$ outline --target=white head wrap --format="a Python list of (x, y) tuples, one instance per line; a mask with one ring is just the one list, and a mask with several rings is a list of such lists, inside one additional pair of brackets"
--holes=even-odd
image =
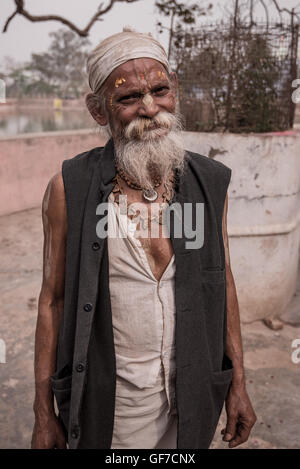
[(96, 94), (112, 71), (122, 64), (132, 59), (143, 58), (152, 58), (162, 63), (169, 72), (171, 71), (166, 52), (160, 43), (152, 37), (151, 33), (147, 34), (134, 31), (128, 28), (124, 28), (123, 32), (112, 35), (101, 42), (89, 55), (87, 61), (87, 70), (90, 88)]

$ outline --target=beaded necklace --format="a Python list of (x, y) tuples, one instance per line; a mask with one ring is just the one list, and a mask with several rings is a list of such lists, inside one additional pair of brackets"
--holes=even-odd
[(143, 188), (139, 185), (130, 180), (126, 174), (123, 169), (118, 166), (117, 167), (117, 172), (120, 176), (128, 185), (130, 187), (137, 190), (142, 190), (142, 195), (144, 199), (150, 202), (154, 202), (158, 197), (158, 194), (155, 188), (161, 185), (161, 178), (156, 178), (154, 181), (154, 187), (151, 189), (145, 189)]
[[(143, 223), (147, 220), (148, 223), (153, 220), (161, 225), (164, 224), (163, 217), (163, 210), (166, 206), (172, 199), (174, 194), (174, 188), (175, 176), (172, 171), (168, 179), (164, 184), (165, 191), (163, 192), (162, 197), (163, 202), (159, 204), (159, 214), (151, 217), (151, 213), (146, 217), (144, 217), (139, 214), (139, 219), (141, 219)], [(115, 184), (113, 191), (112, 190), (113, 194), (117, 196), (115, 199), (116, 203), (119, 203), (119, 194), (124, 195), (124, 193), (120, 186), (119, 179), (121, 176), (119, 168), (117, 166), (117, 171), (113, 181)], [(121, 178), (127, 183), (129, 187), (139, 190), (143, 189), (142, 188), (128, 179), (128, 177), (123, 173), (124, 177)], [(158, 187), (161, 183), (157, 178), (154, 183), (155, 187)], [(132, 219), (135, 215), (130, 215), (127, 210), (128, 217)]]

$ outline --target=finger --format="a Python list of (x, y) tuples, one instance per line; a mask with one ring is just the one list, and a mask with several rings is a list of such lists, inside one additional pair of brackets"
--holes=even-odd
[(225, 434), (223, 438), (224, 441), (229, 441), (233, 439), (235, 437), (236, 433), (236, 428), (237, 418), (234, 416), (228, 416), (227, 425), (226, 424)]
[(231, 441), (230, 440), (229, 447), (231, 448), (235, 447), (247, 441), (249, 437), (251, 428), (243, 424), (238, 424), (237, 426), (237, 430), (235, 438)]

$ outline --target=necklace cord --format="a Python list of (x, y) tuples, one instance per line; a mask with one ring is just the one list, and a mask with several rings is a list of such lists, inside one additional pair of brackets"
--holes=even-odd
[[(150, 221), (154, 219), (157, 223), (157, 218), (159, 224), (163, 224), (163, 216), (162, 218), (163, 207), (166, 203), (168, 204), (172, 200), (174, 193), (174, 187), (175, 177), (172, 171), (167, 181), (164, 182), (164, 191), (162, 194), (162, 203), (160, 203), (159, 215), (152, 217), (150, 213), (147, 217), (142, 217), (139, 213), (139, 217), (143, 220), (150, 220)], [(137, 190), (142, 190), (142, 188), (131, 181), (128, 183), (128, 178), (123, 178), (118, 167), (117, 168), (116, 174), (113, 180), (115, 185), (112, 191), (114, 195), (116, 194), (115, 200), (119, 205), (119, 194), (124, 195), (124, 191), (121, 188), (119, 180), (120, 176), (128, 184), (128, 186)], [(162, 183), (157, 181), (156, 181), (156, 188)], [(127, 208), (127, 216), (132, 219), (135, 215), (129, 216)], [(132, 187), (133, 184), (137, 187)], [(123, 171), (123, 175), (126, 176)]]

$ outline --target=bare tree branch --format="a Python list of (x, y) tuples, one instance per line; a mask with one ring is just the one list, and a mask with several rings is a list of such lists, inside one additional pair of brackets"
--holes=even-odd
[(6, 22), (3, 29), (3, 32), (7, 32), (6, 31), (10, 22), (18, 13), (17, 9), (11, 16), (10, 15)]
[(253, 23), (253, 9), (254, 5), (253, 4), (253, 0), (250, 0), (250, 15), (251, 27)]
[(236, 15), (237, 8), (241, 11), (247, 10), (247, 15), (250, 19), (249, 24), (249, 28), (255, 24), (255, 16), (256, 8), (259, 4), (263, 7), (265, 14), (266, 22), (269, 26), (270, 23), (270, 11), (272, 7), (278, 14), (280, 18), (280, 22), (283, 22), (283, 14), (288, 14), (292, 22), (292, 18), (299, 23), (300, 21), (300, 2), (292, 9), (285, 7), (281, 7), (280, 0), (249, 0), (243, 4), (241, 0), (232, 0), (231, 10), (229, 11), (225, 4), (221, 6), (227, 14), (234, 19)]
[(237, 26), (239, 11), (239, 0), (235, 0), (234, 18), (234, 28), (238, 27)]
[[(250, 12), (251, 6), (251, 2), (249, 6), (249, 1), (247, 0), (246, 1), (240, 4), (239, 7), (240, 12), (239, 14), (241, 23), (246, 23), (248, 20)], [(251, 14), (250, 16), (250, 20), (249, 27), (251, 27), (252, 26), (251, 21)], [(245, 12), (244, 16), (242, 16), (242, 13)], [(249, 7), (249, 14), (247, 9)]]
[(16, 9), (14, 13), (8, 18), (3, 28), (3, 32), (6, 32), (11, 21), (17, 14), (23, 16), (32, 22), (57, 21), (64, 24), (80, 36), (83, 37), (87, 37), (91, 28), (95, 22), (101, 20), (101, 16), (105, 15), (109, 11), (110, 11), (116, 2), (133, 3), (139, 0), (110, 0), (107, 6), (103, 9), (103, 4), (100, 4), (96, 12), (90, 20), (85, 28), (83, 29), (78, 28), (76, 25), (67, 19), (58, 15), (33, 15), (28, 12), (25, 8), (25, 0), (15, 0)]
[(299, 20), (299, 14), (294, 11), (296, 9), (289, 10), (289, 9), (284, 7), (280, 7), (277, 0), (271, 0), (274, 5), (280, 16), (282, 22), (282, 13), (284, 12), (288, 13), (288, 14), (293, 16), (294, 14)]
[(263, 6), (265, 10), (266, 19), (267, 31), (269, 28), (269, 12), (267, 7), (264, 1), (265, 0), (259, 0), (262, 5)]

